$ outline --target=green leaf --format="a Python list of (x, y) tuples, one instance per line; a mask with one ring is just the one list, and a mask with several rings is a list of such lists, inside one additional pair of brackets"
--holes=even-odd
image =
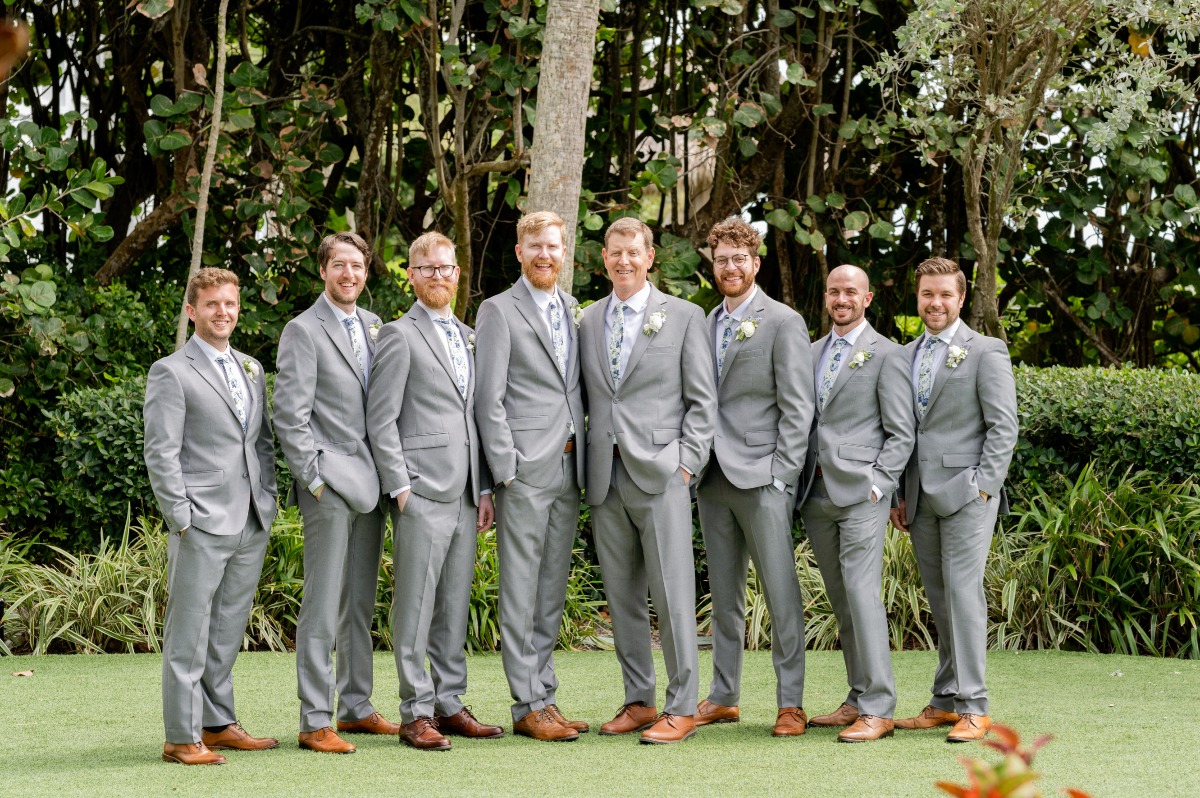
[(1197, 204), (1197, 194), (1190, 184), (1180, 183), (1175, 186), (1173, 194), (1176, 200), (1186, 206), (1193, 206)]
[(806, 72), (802, 64), (798, 63), (793, 63), (788, 65), (785, 76), (786, 81), (794, 84), (798, 84), (806, 78)]
[(151, 19), (157, 19), (161, 17), (171, 10), (174, 6), (174, 0), (143, 0), (136, 5), (137, 12)]
[(732, 52), (729, 58), (730, 62), (736, 65), (746, 66), (753, 63), (755, 59), (748, 49), (740, 48)]
[(847, 230), (859, 231), (866, 227), (870, 220), (869, 215), (863, 211), (854, 211), (847, 215), (844, 220), (844, 225)]
[(766, 215), (765, 219), (767, 223), (785, 232), (792, 230), (795, 222), (792, 216), (784, 208), (778, 208), (771, 211)]
[(150, 105), (152, 111), (156, 116), (163, 117), (167, 117), (175, 114), (174, 103), (164, 95), (156, 94), (151, 97)]
[(229, 123), (235, 128), (241, 130), (245, 130), (252, 129), (255, 125), (254, 115), (249, 112), (237, 112), (229, 115), (228, 119)]
[(874, 0), (861, 0), (860, 5), (860, 9), (865, 12), (878, 16), (881, 15)]
[(37, 281), (21, 292), (26, 304), (40, 308), (47, 309), (53, 306), (56, 301), (56, 293), (54, 283), (46, 281)]
[(811, 195), (806, 199), (806, 204), (815, 212), (819, 214), (826, 212), (826, 203), (819, 195)]
[(114, 190), (110, 184), (98, 181), (93, 181), (86, 184), (84, 187), (101, 200), (106, 200), (113, 196)]
[(177, 114), (189, 114), (196, 110), (203, 104), (204, 100), (203, 96), (198, 93), (189, 91), (184, 93), (173, 105), (172, 113)]
[(739, 140), (739, 151), (743, 157), (749, 158), (757, 154), (758, 150), (757, 144), (753, 138), (746, 137)]
[(163, 150), (172, 151), (188, 146), (192, 143), (192, 139), (187, 133), (180, 129), (177, 129), (162, 136), (157, 142), (157, 146)]
[(852, 139), (857, 135), (858, 129), (858, 124), (856, 120), (848, 120), (839, 127), (838, 134), (840, 138), (848, 140)]
[(760, 108), (753, 104), (749, 103), (743, 103), (733, 115), (733, 121), (738, 124), (744, 127), (753, 127), (763, 121), (765, 117)]
[(868, 233), (872, 238), (883, 239), (887, 239), (891, 237), (894, 231), (893, 225), (890, 221), (883, 219), (878, 219), (868, 227)]
[(742, 10), (742, 2), (739, 0), (722, 0), (720, 7), (721, 11), (731, 16), (736, 16), (740, 14)]
[(6, 377), (0, 377), (0, 398), (6, 398), (13, 395), (15, 391), (15, 385), (13, 381)]
[(811, 112), (815, 116), (821, 116), (833, 114), (835, 110), (832, 104), (824, 103), (814, 107)]
[(842, 209), (845, 205), (845, 198), (840, 194), (835, 192), (831, 192), (825, 196), (825, 200), (826, 204), (831, 207), (837, 209)]
[(815, 250), (819, 251), (826, 247), (826, 239), (820, 231), (815, 230), (810, 232), (809, 239), (810, 246)]
[(780, 9), (775, 15), (772, 20), (773, 26), (777, 28), (786, 28), (791, 26), (796, 22), (796, 17), (794, 13), (785, 9)]

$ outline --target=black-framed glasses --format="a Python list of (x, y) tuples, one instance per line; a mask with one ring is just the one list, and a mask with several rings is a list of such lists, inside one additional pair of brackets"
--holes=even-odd
[(452, 276), (458, 265), (424, 265), (420, 266), (410, 267), (421, 274), (421, 276), (427, 279), (433, 278), (436, 275), (443, 278), (448, 278)]
[(745, 267), (751, 260), (751, 256), (744, 254), (738, 254), (730, 257), (719, 257), (714, 259), (714, 266), (719, 269), (727, 268), (731, 264), (739, 268)]

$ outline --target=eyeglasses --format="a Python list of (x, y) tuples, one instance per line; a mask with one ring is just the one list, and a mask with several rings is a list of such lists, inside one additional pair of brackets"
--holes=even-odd
[(744, 254), (739, 254), (731, 257), (721, 257), (715, 258), (713, 262), (715, 267), (719, 269), (724, 269), (731, 265), (741, 268), (747, 265), (751, 261), (751, 256)]
[(452, 276), (458, 265), (426, 265), (424, 266), (409, 267), (420, 273), (422, 277), (428, 279), (432, 278), (436, 275), (443, 278), (448, 278)]

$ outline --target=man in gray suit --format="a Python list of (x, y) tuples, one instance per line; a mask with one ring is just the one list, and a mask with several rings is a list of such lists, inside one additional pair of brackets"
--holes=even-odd
[(802, 515), (837, 621), (850, 692), (837, 711), (811, 719), (813, 726), (848, 726), (837, 739), (850, 744), (892, 736), (895, 692), (885, 611), (880, 597), (884, 541), (891, 498), (912, 449), (915, 433), (906, 360), (901, 347), (876, 332), (864, 317), (873, 297), (866, 272), (853, 265), (841, 265), (831, 271), (826, 279), (825, 306), (834, 324), (831, 332), (812, 345), (814, 366), (812, 376), (817, 398), (817, 416), (812, 427), (805, 470), (806, 498), (802, 498)]
[(240, 309), (238, 275), (224, 269), (204, 268), (188, 282), (185, 310), (195, 326), (195, 334), (182, 349), (152, 364), (147, 380), (144, 413), (144, 457), (154, 494), (171, 535), (168, 544), (168, 601), (164, 620), (162, 686), (165, 733), (163, 760), (189, 765), (222, 764), (227, 760), (214, 750), (259, 750), (278, 747), (277, 739), (251, 737), (235, 719), (232, 673), (259, 580), (276, 506), (273, 439), (260, 362), (228, 346)]
[[(368, 380), (380, 318), (356, 305), (368, 275), (369, 250), (362, 238), (352, 232), (326, 236), (317, 252), (325, 288), (315, 304), (286, 324), (278, 348), (278, 374), (275, 391), (276, 429), (294, 481), (288, 503), (298, 503), (304, 522), (304, 589), (296, 640), (298, 694), (301, 704), (299, 745), (308, 750), (351, 754), (356, 748), (332, 729), (335, 686), (339, 696), (337, 731), (397, 735), (400, 727), (380, 716), (370, 702), (373, 680), (371, 629), (385, 525), (379, 479), (366, 434)], [(336, 682), (331, 655), (337, 650)]]
[[(716, 401), (711, 351), (703, 312), (695, 304), (660, 293), (646, 279), (654, 257), (650, 228), (636, 218), (622, 218), (606, 230), (603, 258), (614, 289), (611, 297), (586, 309), (580, 330), (580, 352), (589, 408), (586, 498), (591, 507), (598, 557), (625, 686), (625, 704), (615, 718), (601, 727), (600, 734), (623, 734), (643, 729), (642, 743), (675, 743), (694, 735), (698, 685), (694, 571), (689, 483), (707, 464), (714, 432)], [(656, 718), (654, 670), (647, 593), (655, 606), (669, 681), (664, 712)]]
[(1019, 432), (1014, 378), (1007, 348), (1003, 341), (976, 333), (959, 319), (966, 292), (966, 279), (954, 261), (936, 257), (921, 263), (916, 270), (917, 311), (925, 324), (925, 333), (904, 348), (917, 421), (916, 443), (901, 483), (890, 519), (896, 527), (909, 532), (938, 633), (939, 664), (934, 678), (931, 701), (919, 716), (895, 721), (898, 728), (927, 728), (955, 724), (947, 738), (950, 743), (983, 739), (991, 725), (985, 681), (987, 610), (983, 584), (984, 567), (999, 512), (1008, 512), (1003, 486)]
[(709, 360), (717, 381), (717, 419), (712, 461), (697, 489), (697, 501), (707, 556), (712, 605), (713, 675), (709, 697), (699, 703), (696, 724), (738, 722), (745, 628), (745, 598), (748, 563), (751, 556), (763, 585), (772, 621), (772, 657), (777, 679), (777, 720), (772, 734), (781, 737), (804, 734), (806, 721), (802, 707), (805, 643), (802, 599), (795, 566), (792, 516), (814, 408), (814, 390), (809, 378), (810, 338), (804, 319), (794, 310), (768, 297), (754, 282), (759, 269), (760, 235), (748, 224), (735, 215), (715, 225), (707, 238), (713, 253), (714, 283), (725, 299), (708, 317), (708, 338), (713, 355)]
[(497, 533), (500, 574), (499, 613), (503, 663), (513, 701), (512, 714), (515, 733), (546, 741), (573, 740), (588, 729), (586, 722), (566, 720), (557, 706), (553, 654), (561, 622), (584, 481), (584, 417), (577, 329), (579, 309), (575, 299), (555, 286), (563, 260), (565, 223), (556, 213), (542, 211), (528, 214), (518, 222), (516, 252), (523, 274), (509, 290), (482, 303), (478, 315), (476, 413), (484, 448), (497, 484)]
[(408, 276), (418, 300), (402, 318), (382, 326), (371, 374), (372, 387), (367, 406), (367, 426), (384, 492), (392, 499), (395, 575), (395, 589), (392, 610), (393, 643), (400, 685), (401, 740), (419, 750), (444, 750), (452, 747), (446, 733), (485, 739), (504, 735), (501, 727), (482, 725), (460, 701), (467, 688), (466, 643), (471, 584), (474, 572), (477, 533), (490, 528), (493, 517), (491, 481), (480, 449), (474, 416), (473, 332), (452, 315), (450, 305), (457, 288), (459, 274), (453, 242), (439, 233), (428, 231), (410, 244)]

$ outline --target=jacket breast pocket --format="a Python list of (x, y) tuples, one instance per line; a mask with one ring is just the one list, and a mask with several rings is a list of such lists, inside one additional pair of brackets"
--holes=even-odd
[(838, 448), (838, 455), (840, 459), (867, 462), (875, 462), (881, 450), (879, 447), (875, 447), (856, 444), (841, 444)]
[(944, 453), (942, 456), (942, 463), (943, 467), (952, 468), (966, 468), (980, 465), (981, 453)]
[(430, 434), (413, 435), (404, 437), (402, 441), (402, 447), (407, 450), (413, 450), (440, 447), (447, 447), (449, 444), (449, 435), (446, 433), (434, 433)]
[(183, 477), (186, 487), (214, 487), (223, 484), (223, 470), (207, 470), (209, 471), (183, 472)]

